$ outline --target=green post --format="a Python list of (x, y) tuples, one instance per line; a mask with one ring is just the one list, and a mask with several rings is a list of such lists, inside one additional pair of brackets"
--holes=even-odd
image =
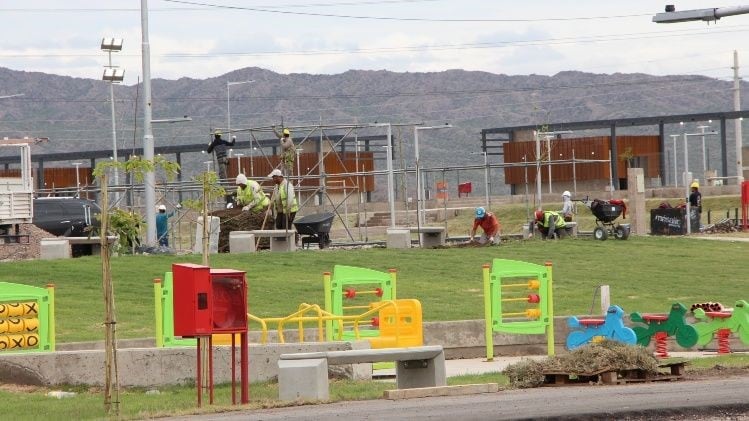
[[(331, 272), (323, 272), (324, 292), (324, 301), (325, 311), (332, 313), (332, 303)], [(329, 319), (326, 323), (326, 337), (327, 341), (333, 341), (333, 321)]]
[(493, 361), (493, 335), (492, 322), (491, 307), (492, 299), (490, 289), (490, 264), (483, 264), (482, 267), (484, 294), (485, 333), (486, 351), (487, 361)]
[(554, 321), (553, 294), (552, 279), (553, 281), (552, 272), (552, 262), (545, 262), (547, 273), (547, 312), (549, 319), (547, 327), (547, 352), (548, 356), (555, 356)]
[(162, 293), (161, 279), (155, 278), (153, 281), (154, 288), (155, 322), (155, 333), (156, 347), (160, 348), (164, 346), (163, 335), (163, 309), (161, 297)]
[(46, 285), (46, 287), (48, 294), (49, 305), (48, 316), (48, 325), (49, 351), (55, 351), (56, 342), (55, 339), (56, 332), (55, 331), (55, 309), (54, 305), (55, 299), (55, 285), (51, 283)]

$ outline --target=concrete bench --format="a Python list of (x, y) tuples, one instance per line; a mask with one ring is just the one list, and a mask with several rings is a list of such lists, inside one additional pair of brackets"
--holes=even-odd
[(270, 239), (270, 252), (281, 252), (296, 251), (296, 244), (295, 240), (296, 230), (253, 230), (246, 232), (253, 235), (257, 238), (265, 237)]
[(410, 233), (419, 233), (421, 247), (428, 248), (439, 246), (444, 246), (446, 242), (446, 235), (444, 227), (428, 226), (424, 226), (420, 227), (410, 227)]
[[(101, 255), (100, 237), (95, 237), (67, 237), (45, 238), (41, 239), (40, 244), (40, 258), (44, 260), (51, 259), (69, 258), (73, 257), (72, 246), (90, 246), (91, 255)], [(108, 236), (107, 239), (111, 246), (118, 240), (118, 236)], [(82, 253), (79, 255), (85, 255), (89, 253)]]
[(229, 253), (253, 253), (256, 251), (255, 236), (249, 231), (231, 231), (229, 235)]
[(357, 364), (395, 361), (397, 388), (401, 389), (446, 386), (445, 356), (443, 346), (434, 346), (336, 351), (289, 354), (280, 355), (278, 366), (279, 399), (284, 400), (304, 399), (309, 400), (329, 400), (328, 365)]

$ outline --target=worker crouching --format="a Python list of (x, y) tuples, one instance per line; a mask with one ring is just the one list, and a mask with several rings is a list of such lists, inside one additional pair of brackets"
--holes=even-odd
[(553, 239), (560, 238), (570, 235), (569, 230), (563, 217), (558, 212), (538, 210), (534, 213), (537, 230), (541, 233), (542, 238), (547, 239)]
[(478, 242), (483, 245), (491, 244), (492, 245), (499, 245), (500, 243), (501, 226), (497, 217), (491, 212), (486, 211), (482, 206), (475, 209), (475, 217), (470, 235), (470, 241), (475, 242), (474, 237), (478, 228), (481, 227), (483, 232)]

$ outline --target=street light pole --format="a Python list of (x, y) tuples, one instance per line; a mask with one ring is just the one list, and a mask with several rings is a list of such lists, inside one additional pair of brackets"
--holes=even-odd
[(241, 153), (235, 153), (234, 155), (236, 156), (237, 160), (238, 174), (244, 173), (242, 171), (241, 165), (241, 161), (240, 158), (245, 155)]
[[(116, 38), (103, 38), (101, 44), (101, 50), (108, 52), (108, 64), (105, 69), (103, 80), (109, 81), (110, 93), (112, 139), (113, 149), (113, 158), (114, 162), (118, 162), (118, 154), (116, 130), (115, 105), (114, 98), (114, 84), (124, 80), (124, 71), (120, 71), (116, 67), (112, 65), (112, 53), (117, 52), (122, 50), (123, 40)], [(113, 185), (119, 186), (119, 170), (115, 166), (113, 169)], [(115, 194), (115, 202), (119, 201), (119, 194)]]
[(74, 163), (70, 163), (76, 167), (76, 197), (80, 197), (80, 185), (79, 172), (79, 168), (82, 163), (80, 162), (72, 162)]
[(678, 187), (678, 183), (677, 162), (677, 138), (680, 136), (677, 134), (671, 134), (673, 135), (668, 135), (672, 138), (673, 146), (673, 175), (674, 179), (675, 187)]
[(419, 143), (418, 134), (419, 130), (431, 130), (449, 128), (453, 127), (449, 123), (442, 126), (414, 126), (414, 144), (415, 152), (417, 199), (417, 218), (420, 226), (425, 225), (425, 214), (424, 216), (425, 201), (422, 182), (421, 181), (420, 164)]
[(228, 135), (232, 134), (231, 133), (231, 122), (230, 99), (230, 86), (237, 85), (245, 84), (254, 82), (254, 80), (245, 80), (247, 81), (230, 82), (226, 81), (227, 97), (227, 127)]
[[(142, 56), (143, 80), (143, 105), (144, 115), (143, 158), (147, 161), (154, 161), (154, 140), (152, 130), (152, 106), (151, 89), (150, 66), (150, 48), (148, 30), (148, 11), (147, 0), (141, 0)], [(153, 170), (145, 171), (144, 180), (144, 187), (145, 207), (144, 211), (146, 218), (146, 245), (156, 245), (155, 196), (155, 173)]]
[(705, 134), (705, 129), (710, 127), (711, 126), (701, 125), (697, 127), (701, 130), (702, 136), (701, 135), (702, 157), (702, 177), (704, 178), (706, 177), (707, 167), (706, 157)]

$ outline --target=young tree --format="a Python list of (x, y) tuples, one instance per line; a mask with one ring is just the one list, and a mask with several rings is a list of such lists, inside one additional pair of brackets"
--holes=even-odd
[(209, 229), (210, 225), (210, 218), (208, 214), (208, 204), (216, 199), (224, 197), (226, 193), (225, 189), (219, 185), (219, 179), (217, 173), (212, 171), (206, 171), (193, 178), (196, 182), (200, 183), (203, 193), (201, 198), (196, 200), (184, 200), (185, 207), (198, 211), (203, 216), (202, 233), (202, 264), (209, 267), (210, 241)]
[(103, 161), (98, 164), (94, 170), (93, 175), (99, 180), (101, 188), (100, 206), (101, 210), (100, 233), (99, 231), (102, 263), (102, 281), (105, 306), (105, 368), (104, 407), (107, 414), (119, 415), (119, 390), (116, 348), (116, 320), (113, 281), (111, 275), (111, 261), (110, 236), (112, 232), (110, 225), (110, 213), (114, 211), (109, 208), (108, 177), (108, 170), (115, 168), (121, 169), (132, 175), (137, 182), (142, 182), (146, 172), (154, 171), (157, 167), (162, 168), (170, 179), (179, 172), (179, 165), (157, 156), (153, 161), (134, 156), (124, 162)]

